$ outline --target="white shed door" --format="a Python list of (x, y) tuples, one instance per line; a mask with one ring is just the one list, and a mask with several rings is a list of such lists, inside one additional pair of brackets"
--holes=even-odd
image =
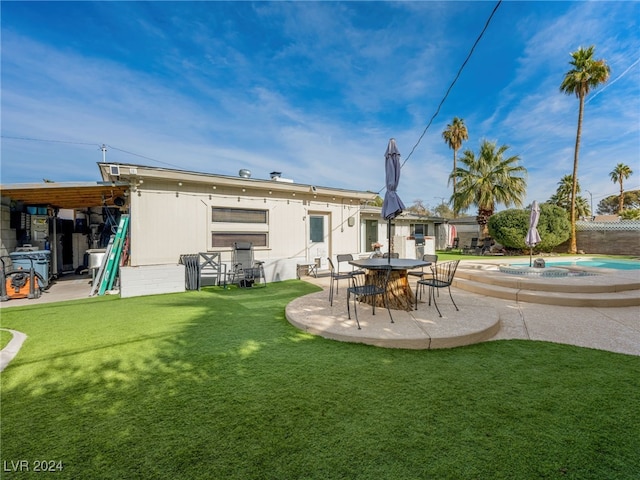
[(327, 258), (329, 254), (329, 214), (310, 214), (308, 217), (309, 221), (308, 230), (308, 258), (310, 262), (320, 263), (320, 269), (328, 269), (328, 265)]

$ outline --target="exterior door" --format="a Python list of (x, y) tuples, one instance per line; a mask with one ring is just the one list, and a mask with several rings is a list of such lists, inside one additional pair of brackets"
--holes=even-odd
[(309, 222), (308, 227), (307, 250), (307, 257), (309, 262), (314, 262), (319, 265), (319, 269), (328, 269), (328, 265), (327, 258), (330, 254), (330, 241), (329, 237), (330, 229), (330, 218), (329, 214), (315, 213), (308, 216)]
[(378, 242), (378, 220), (365, 220), (365, 243), (364, 247), (362, 251), (369, 252), (373, 250), (372, 244)]

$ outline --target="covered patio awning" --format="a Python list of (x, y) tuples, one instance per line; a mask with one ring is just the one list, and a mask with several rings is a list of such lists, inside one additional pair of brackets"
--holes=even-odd
[(129, 188), (128, 182), (83, 182), (79, 183), (61, 182), (49, 183), (13, 184), (0, 186), (0, 193), (3, 197), (7, 197), (14, 201), (22, 202), (26, 205), (37, 205), (63, 209), (75, 209), (105, 206), (117, 206), (121, 199), (124, 200)]

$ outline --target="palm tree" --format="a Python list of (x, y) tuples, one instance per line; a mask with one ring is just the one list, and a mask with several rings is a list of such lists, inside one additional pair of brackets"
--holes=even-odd
[[(558, 187), (555, 194), (551, 196), (548, 202), (549, 203), (556, 205), (570, 213), (571, 203), (571, 195), (573, 184), (573, 180), (571, 175), (564, 175), (558, 183)], [(579, 182), (576, 183), (576, 198), (575, 207), (577, 217), (587, 217), (593, 215), (586, 198), (578, 195), (580, 193), (581, 189)]]
[(457, 178), (459, 187), (452, 199), (455, 211), (461, 211), (472, 205), (478, 208), (477, 222), (483, 227), (483, 235), (488, 236), (487, 221), (494, 212), (497, 204), (503, 204), (507, 207), (513, 205), (521, 208), (526, 189), (526, 169), (516, 164), (521, 159), (517, 155), (506, 158), (503, 156), (510, 146), (504, 145), (497, 149), (496, 143), (483, 140), (477, 158), (471, 150), (466, 150), (460, 160), (464, 167), (459, 167), (450, 175), (450, 179)]
[(573, 179), (570, 217), (571, 229), (569, 253), (577, 253), (576, 234), (576, 191), (578, 176), (578, 160), (585, 99), (590, 90), (607, 81), (611, 70), (604, 60), (596, 60), (593, 58), (595, 46), (585, 49), (581, 47), (571, 54), (573, 60), (569, 63), (574, 67), (566, 73), (560, 88), (561, 92), (569, 95), (574, 93), (579, 100), (579, 108), (577, 132), (574, 152)]
[(618, 212), (619, 215), (622, 214), (624, 203), (624, 194), (623, 181), (628, 178), (633, 172), (629, 166), (621, 163), (619, 163), (610, 174), (611, 181), (615, 183), (619, 183), (620, 187), (619, 207)]
[[(447, 128), (442, 133), (442, 137), (451, 149), (453, 149), (453, 167), (452, 172), (455, 172), (457, 165), (457, 151), (461, 148), (463, 140), (468, 140), (468, 132), (463, 119), (454, 116), (452, 123), (447, 125)], [(456, 197), (456, 179), (454, 175), (452, 179), (453, 185), (453, 197)], [(457, 216), (458, 211), (454, 209), (454, 217)]]
[[(563, 176), (557, 185), (558, 185), (556, 192), (553, 194), (549, 200), (549, 203), (556, 205), (570, 213), (571, 203), (571, 195), (573, 183), (572, 176), (568, 174)], [(576, 189), (576, 193), (580, 193), (580, 186), (578, 182)]]

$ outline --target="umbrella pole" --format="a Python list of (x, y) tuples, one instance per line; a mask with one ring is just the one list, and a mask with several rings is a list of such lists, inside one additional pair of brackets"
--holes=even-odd
[(532, 247), (530, 247), (530, 268), (532, 265)]
[(390, 264), (391, 254), (391, 219), (389, 219), (388, 222), (387, 236), (388, 238), (388, 261)]

